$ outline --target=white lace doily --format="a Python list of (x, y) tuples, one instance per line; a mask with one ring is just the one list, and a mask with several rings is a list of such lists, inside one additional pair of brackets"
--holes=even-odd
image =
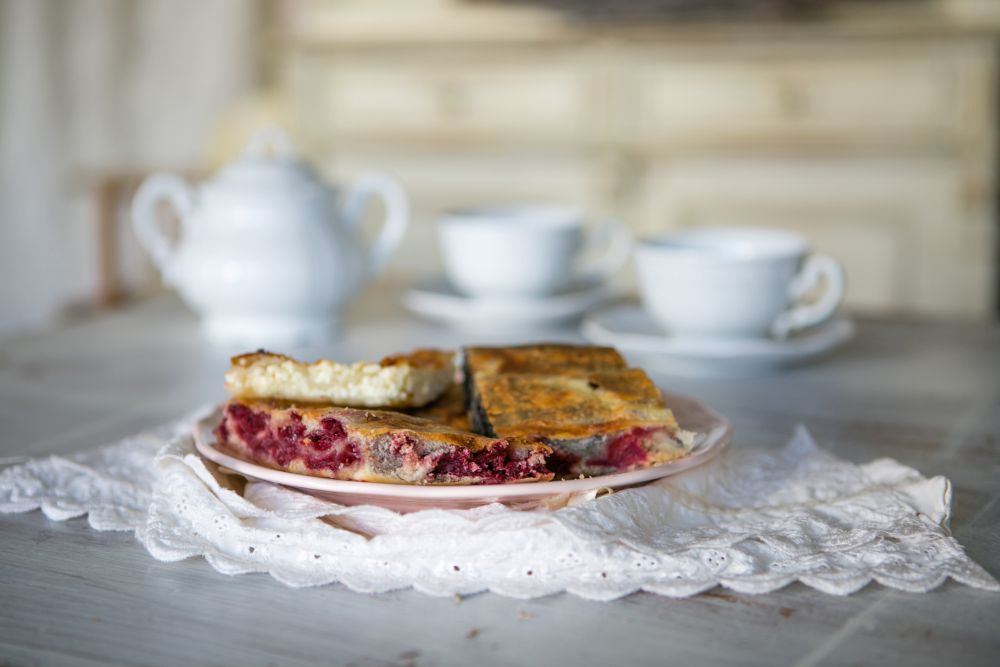
[(952, 487), (945, 477), (926, 478), (893, 460), (882, 459), (858, 466), (821, 451), (802, 427), (779, 452), (732, 447), (722, 457), (700, 468), (642, 487), (548, 511), (515, 511), (496, 504), (472, 510), (430, 510), (404, 515), (371, 506), (344, 507), (281, 487), (224, 475), (194, 452), (189, 418), (78, 456), (37, 459), (0, 471), (0, 512), (23, 512), (39, 508), (51, 519), (63, 520), (86, 514), (96, 530), (131, 530), (154, 557), (167, 562), (200, 555), (222, 574), (266, 572), (291, 587), (341, 582), (355, 591), (378, 592), (410, 587), (434, 595), (468, 594), (486, 590), (523, 599), (565, 591), (588, 599), (611, 600), (639, 590), (676, 597), (689, 596), (719, 585), (744, 593), (765, 593), (798, 581), (830, 594), (850, 594), (873, 580), (904, 591), (927, 592), (949, 578), (979, 588), (1000, 592), (999, 583), (969, 558), (947, 531)]

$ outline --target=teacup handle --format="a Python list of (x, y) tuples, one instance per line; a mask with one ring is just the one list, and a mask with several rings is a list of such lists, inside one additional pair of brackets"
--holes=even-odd
[(187, 234), (194, 203), (194, 196), (190, 185), (181, 178), (171, 174), (159, 173), (151, 176), (142, 183), (133, 200), (131, 208), (133, 229), (139, 242), (148, 253), (162, 273), (166, 283), (173, 284), (172, 264), (176, 249), (160, 227), (157, 207), (160, 201), (168, 201), (174, 208), (181, 223), (181, 239)]
[(390, 256), (402, 239), (409, 221), (409, 200), (405, 191), (396, 179), (386, 174), (378, 172), (368, 172), (359, 177), (352, 186), (347, 196), (343, 210), (343, 219), (348, 227), (358, 227), (370, 200), (374, 196), (380, 196), (385, 204), (386, 218), (381, 231), (370, 249), (366, 266), (366, 277), (373, 278), (381, 272)]
[(788, 295), (795, 304), (806, 294), (819, 286), (822, 281), (826, 283), (824, 292), (814, 303), (797, 305), (779, 315), (772, 324), (771, 332), (778, 339), (786, 338), (792, 332), (812, 326), (828, 320), (836, 311), (844, 295), (846, 283), (844, 271), (839, 261), (827, 255), (811, 255), (805, 262), (802, 268), (789, 284)]
[(629, 258), (632, 246), (632, 235), (628, 226), (619, 219), (610, 219), (588, 234), (584, 246), (583, 253), (593, 250), (604, 248), (604, 252), (579, 270), (579, 279), (586, 284), (597, 284), (605, 282), (621, 270)]

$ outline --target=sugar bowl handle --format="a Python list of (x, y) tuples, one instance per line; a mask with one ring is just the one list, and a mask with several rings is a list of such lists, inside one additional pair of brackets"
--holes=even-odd
[(159, 173), (151, 176), (142, 183), (133, 200), (131, 208), (133, 228), (139, 242), (148, 253), (161, 272), (166, 283), (175, 284), (172, 267), (176, 244), (171, 241), (161, 228), (158, 210), (159, 202), (167, 202), (173, 207), (181, 223), (181, 239), (187, 234), (194, 203), (194, 196), (191, 187), (181, 178), (171, 174)]

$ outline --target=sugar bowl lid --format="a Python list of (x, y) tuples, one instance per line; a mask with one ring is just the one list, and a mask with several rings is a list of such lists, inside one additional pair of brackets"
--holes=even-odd
[(265, 200), (295, 198), (328, 193), (332, 190), (320, 177), (314, 168), (302, 158), (288, 134), (279, 126), (265, 126), (254, 133), (240, 157), (225, 166), (215, 178), (204, 186), (203, 193), (206, 197), (231, 202), (243, 200), (258, 204)]

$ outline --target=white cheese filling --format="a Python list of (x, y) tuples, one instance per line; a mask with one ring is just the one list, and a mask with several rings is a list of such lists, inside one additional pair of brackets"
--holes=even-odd
[(289, 359), (267, 359), (255, 362), (248, 366), (231, 368), (226, 374), (226, 388), (233, 396), (241, 398), (272, 398), (316, 402), (330, 402), (334, 404), (355, 407), (420, 407), (439, 397), (450, 385), (454, 372), (452, 364), (446, 364), (440, 368), (423, 368), (403, 364), (387, 366), (371, 363), (342, 364), (326, 360), (306, 364)]

